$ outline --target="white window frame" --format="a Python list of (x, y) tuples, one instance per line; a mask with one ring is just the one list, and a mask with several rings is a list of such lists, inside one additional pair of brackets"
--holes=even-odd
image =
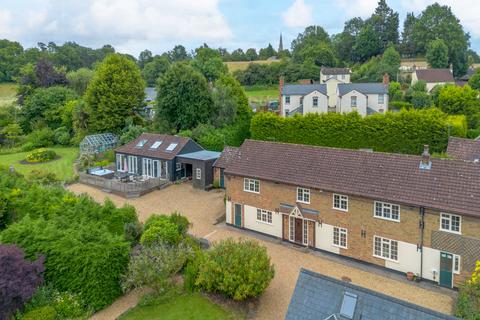
[(290, 104), (290, 95), (286, 95), (285, 98), (285, 104), (288, 105)]
[(244, 191), (246, 192), (250, 192), (259, 194), (260, 192), (260, 181), (256, 179), (244, 178)]
[(351, 108), (356, 108), (357, 106), (357, 96), (351, 96), (350, 99), (350, 104)]
[(342, 74), (341, 77), (342, 80), (346, 79), (345, 78), (345, 74)]
[(125, 172), (124, 167), (125, 169), (124, 165), (125, 157), (127, 157), (123, 154), (117, 154), (116, 157), (116, 165), (117, 171), (121, 172)]
[(383, 94), (379, 94), (378, 97), (378, 104), (382, 104), (382, 106), (385, 102), (385, 96)]
[[(397, 262), (398, 262), (399, 249), (398, 242), (397, 240), (394, 240), (374, 235), (373, 240), (373, 255), (374, 257), (390, 261)], [(396, 244), (396, 259), (392, 259), (392, 243), (395, 242)], [(380, 255), (376, 254), (376, 239), (379, 239), (380, 243)], [(384, 245), (388, 245), (388, 251), (387, 256), (384, 256), (385, 252), (384, 251)]]
[(303, 227), (302, 225), (303, 231), (303, 243), (304, 245), (308, 245), (308, 220), (304, 219), (303, 220)]
[[(400, 222), (400, 206), (395, 204), (388, 203), (379, 201), (374, 201), (373, 212), (375, 218), (396, 222)], [(398, 219), (394, 219), (393, 216), (393, 208), (396, 207), (398, 211)], [(381, 215), (377, 215), (377, 206), (380, 205), (381, 207)], [(388, 211), (389, 211), (390, 218), (386, 216)]]
[[(332, 201), (332, 208), (336, 210), (345, 211), (343, 212), (348, 212), (348, 196), (339, 194), (333, 194)], [(338, 197), (338, 201), (339, 205), (340, 206), (336, 207), (335, 200), (336, 197)], [(342, 208), (342, 204), (343, 200), (346, 204), (346, 208)]]
[(128, 166), (128, 173), (131, 173), (136, 174), (138, 171), (138, 161), (137, 156), (128, 156), (127, 160)]
[(257, 208), (257, 222), (268, 224), (270, 224), (271, 225), (273, 221), (273, 213), (270, 211), (263, 209)]
[[(305, 203), (306, 204), (310, 204), (310, 198), (311, 192), (310, 194), (310, 189), (299, 187), (297, 187), (297, 198), (296, 196), (297, 202)], [(309, 199), (306, 199), (307, 198)]]
[[(345, 228), (338, 227), (334, 227), (333, 229), (333, 233), (332, 246), (339, 247), (339, 248), (348, 249), (348, 230)], [(345, 245), (342, 244), (342, 236), (344, 236), (345, 241)], [(336, 237), (336, 231), (338, 235), (338, 237)]]
[(176, 171), (181, 171), (182, 169), (182, 163), (178, 162), (176, 162)]
[(318, 98), (319, 97), (315, 96), (313, 97), (312, 98), (312, 106), (314, 107), (318, 107)]
[(295, 217), (290, 216), (289, 219), (289, 240), (291, 241), (295, 241)]
[[(453, 255), (452, 266), (452, 272), (455, 274), (460, 274), (461, 272), (461, 257), (460, 255), (452, 254)], [(458, 267), (455, 266), (458, 264)]]
[(197, 180), (201, 180), (202, 175), (202, 171), (201, 168), (196, 168), (196, 178)]
[[(461, 216), (442, 212), (441, 214), (440, 212), (440, 221), (439, 230), (442, 231), (458, 234), (461, 234)], [(452, 229), (452, 223), (453, 217), (458, 218), (458, 231)], [(448, 228), (444, 228), (443, 225), (443, 220), (448, 221)]]

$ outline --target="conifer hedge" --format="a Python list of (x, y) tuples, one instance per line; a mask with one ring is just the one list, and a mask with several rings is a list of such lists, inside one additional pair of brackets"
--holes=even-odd
[(375, 151), (411, 154), (420, 154), (424, 144), (430, 145), (431, 152), (445, 152), (449, 135), (462, 137), (466, 137), (467, 127), (465, 116), (450, 116), (437, 109), (431, 108), (423, 110), (404, 110), (395, 113), (391, 112), (363, 117), (356, 113), (341, 114), (335, 113), (298, 115), (288, 118), (280, 117), (271, 113), (260, 113), (254, 116), (251, 123), (251, 139), (334, 147), (355, 149), (364, 148), (371, 148)]

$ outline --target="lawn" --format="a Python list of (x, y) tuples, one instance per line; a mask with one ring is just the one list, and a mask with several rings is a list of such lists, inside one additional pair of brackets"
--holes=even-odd
[(16, 100), (16, 91), (17, 87), (16, 84), (12, 83), (0, 83), (0, 106), (12, 103)]
[(229, 72), (233, 73), (234, 71), (247, 69), (249, 64), (253, 63), (258, 64), (269, 64), (277, 62), (280, 62), (277, 60), (258, 60), (254, 61), (232, 61), (226, 62)]
[(55, 151), (61, 158), (50, 162), (38, 164), (29, 164), (27, 165), (18, 163), (22, 160), (24, 160), (28, 152), (23, 152), (11, 154), (0, 155), (0, 166), (8, 166), (13, 165), (15, 170), (23, 174), (29, 174), (33, 170), (41, 170), (55, 173), (58, 178), (63, 181), (70, 179), (74, 176), (73, 164), (78, 155), (78, 148), (55, 147), (50, 148)]
[(225, 310), (222, 307), (211, 302), (206, 298), (198, 294), (185, 294), (168, 300), (163, 303), (156, 305), (138, 306), (130, 310), (119, 318), (119, 320), (142, 320), (146, 319), (153, 320), (175, 320), (179, 319), (186, 320), (209, 320), (240, 319), (237, 315), (230, 311)]
[(265, 104), (270, 101), (273, 100), (278, 100), (279, 96), (279, 91), (278, 86), (265, 87), (261, 86), (263, 87), (245, 87), (245, 92), (250, 102), (254, 103)]

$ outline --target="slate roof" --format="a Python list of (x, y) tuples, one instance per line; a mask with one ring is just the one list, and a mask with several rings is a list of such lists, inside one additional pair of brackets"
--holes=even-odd
[[(189, 141), (194, 141), (189, 138), (162, 134), (143, 133), (134, 140), (116, 149), (115, 151), (120, 153), (124, 153), (154, 158), (158, 158), (168, 160), (175, 158), (181, 151)], [(171, 151), (166, 150), (171, 143), (177, 143), (177, 146)], [(161, 145), (156, 149), (151, 148), (155, 143), (157, 141), (162, 141)], [(144, 140), (148, 140), (143, 147), (137, 147), (138, 142)]]
[(293, 144), (250, 140), (246, 140), (240, 148), (236, 156), (225, 169), (226, 174), (249, 177), (270, 181), (363, 197), (395, 203), (428, 208), (470, 216), (480, 217), (480, 164), (459, 160), (432, 158), (431, 169), (420, 169), (421, 156), (384, 153)]
[(342, 96), (354, 90), (364, 94), (387, 94), (388, 92), (388, 87), (386, 86), (382, 83), (339, 83), (338, 86), (339, 95)]
[(447, 153), (450, 156), (454, 158), (469, 161), (473, 161), (480, 158), (480, 140), (474, 140), (454, 137), (450, 137), (448, 142)]
[(457, 318), (444, 314), (389, 296), (346, 282), (334, 279), (302, 268), (299, 275), (294, 292), (291, 299), (286, 316), (285, 320), (315, 320), (336, 319), (330, 318), (333, 314), (339, 320), (349, 319), (340, 315), (340, 311), (345, 293), (347, 293), (358, 296), (355, 306), (352, 320), (376, 320), (380, 319), (389, 320), (453, 320)]
[(337, 75), (346, 74), (350, 74), (351, 72), (349, 68), (332, 68), (322, 67), (321, 69), (321, 73), (324, 75)]
[(418, 80), (422, 80), (428, 83), (452, 82), (454, 82), (454, 78), (450, 70), (448, 69), (421, 69), (415, 71), (417, 75)]
[(145, 101), (150, 102), (155, 100), (157, 96), (156, 88), (152, 87), (147, 87), (144, 89), (145, 95)]
[(285, 84), (282, 90), (282, 94), (285, 95), (305, 95), (310, 93), (316, 90), (325, 95), (327, 95), (327, 88), (325, 84)]
[(220, 156), (213, 165), (215, 167), (221, 168), (225, 168), (234, 158), (237, 154), (239, 150), (237, 147), (225, 146), (223, 151), (221, 152)]
[(469, 67), (471, 68), (468, 68), (467, 73), (463, 76), (458, 79), (460, 80), (465, 81), (469, 82), (468, 81), (471, 77), (473, 75), (476, 73), (477, 69), (473, 68)]

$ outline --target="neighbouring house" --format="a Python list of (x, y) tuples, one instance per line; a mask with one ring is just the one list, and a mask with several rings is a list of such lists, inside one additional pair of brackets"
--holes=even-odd
[(220, 188), (224, 188), (225, 186), (225, 180), (224, 171), (227, 165), (233, 160), (234, 160), (238, 153), (239, 148), (236, 147), (226, 146), (225, 147), (221, 154), (214, 164), (213, 163), (214, 171), (214, 181), (218, 181), (218, 184)]
[(412, 272), (420, 279), (426, 279), (447, 287), (457, 286), (471, 274), (480, 255), (480, 164), (461, 160), (431, 158), (427, 146), (421, 156), (415, 156), (261, 141), (246, 140), (224, 168), (226, 195), (226, 222), (231, 225), (251, 230), (303, 246), (348, 257), (404, 273)]
[(153, 119), (155, 115), (155, 109), (154, 107), (157, 95), (156, 88), (152, 87), (146, 87), (144, 90), (145, 94), (145, 98), (144, 102), (145, 102), (144, 112), (145, 116), (149, 119)]
[(116, 162), (116, 171), (122, 173), (126, 173), (147, 178), (158, 178), (172, 182), (183, 179), (190, 178), (194, 181), (193, 186), (204, 189), (212, 185), (213, 181), (213, 169), (212, 164), (220, 155), (220, 153), (205, 150), (190, 138), (161, 134), (143, 133), (136, 139), (120, 147), (115, 150)]
[(351, 71), (349, 68), (332, 68), (322, 67), (320, 73), (320, 83), (324, 83), (328, 81), (327, 80), (331, 79), (335, 79), (340, 81), (344, 83), (350, 83), (350, 79)]
[(404, 301), (348, 282), (339, 280), (301, 268), (286, 316), (285, 320), (341, 320), (345, 319), (358, 320), (374, 320), (378, 319), (399, 320), (415, 319), (430, 320), (453, 320), (457, 318)]
[(426, 82), (427, 90), (429, 93), (435, 86), (440, 85), (451, 84), (455, 84), (455, 80), (452, 73), (451, 69), (423, 69), (421, 70), (416, 70), (412, 73), (412, 77), (411, 84), (413, 85), (421, 80)]
[(465, 138), (450, 137), (448, 142), (447, 153), (450, 157), (457, 159), (468, 161), (480, 162), (480, 140), (465, 139)]
[(471, 77), (476, 73), (477, 69), (473, 68), (474, 67), (469, 67), (466, 74), (465, 75), (461, 77), (455, 82), (457, 86), (461, 86), (462, 87), (465, 85), (467, 85)]
[(284, 84), (283, 78), (280, 79), (280, 115), (287, 117), (297, 114), (318, 113), (334, 112), (343, 113), (357, 111), (360, 115), (364, 116), (375, 113), (385, 113), (388, 109), (388, 88), (389, 80), (388, 75), (385, 75), (382, 83), (350, 83), (350, 70), (347, 68), (322, 68), (322, 72), (328, 72), (320, 75), (321, 83), (303, 84)]

